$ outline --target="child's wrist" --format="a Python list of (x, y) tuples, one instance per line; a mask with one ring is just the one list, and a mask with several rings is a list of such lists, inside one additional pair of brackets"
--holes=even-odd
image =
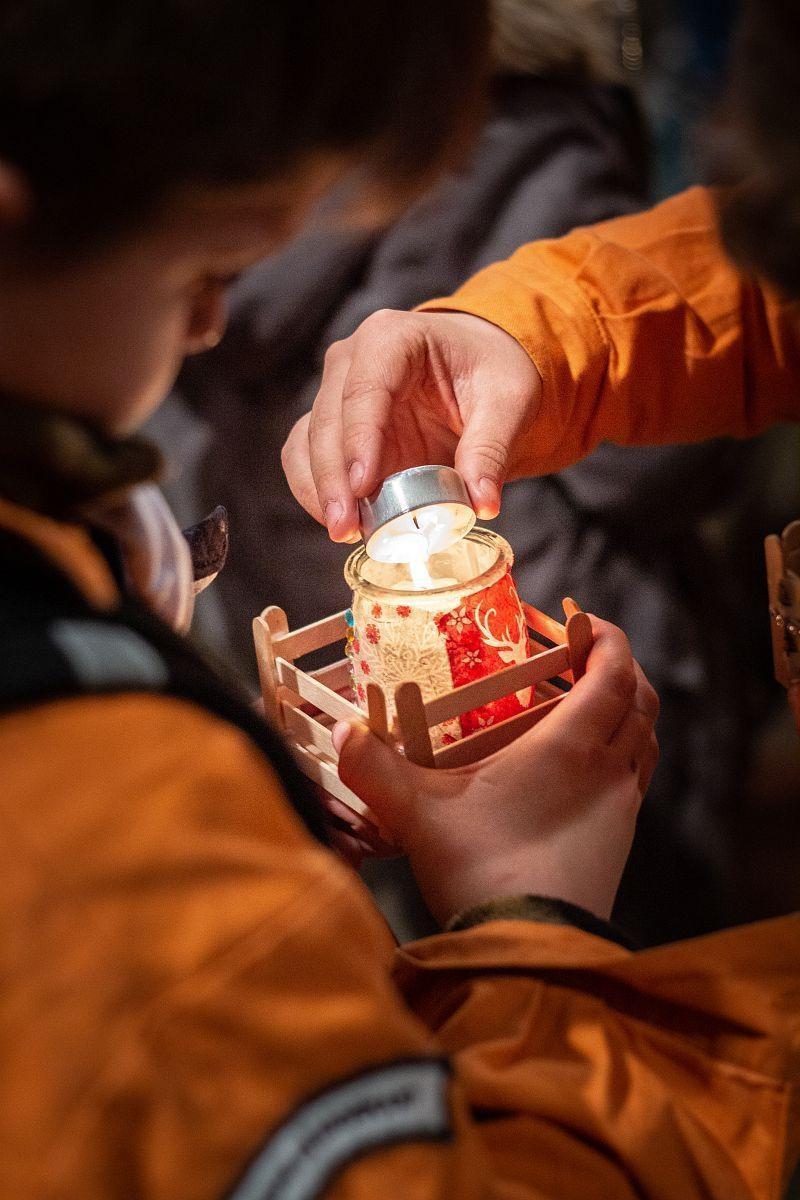
[(616, 888), (601, 870), (595, 879), (591, 873), (581, 872), (576, 866), (568, 872), (559, 858), (548, 853), (546, 847), (526, 845), (492, 857), (487, 857), (484, 850), (471, 861), (458, 864), (426, 861), (423, 867), (411, 853), (411, 862), (421, 889), (432, 914), (443, 927), (459, 914), (503, 897), (526, 895), (552, 897), (586, 911), (601, 921), (609, 920), (616, 892)]

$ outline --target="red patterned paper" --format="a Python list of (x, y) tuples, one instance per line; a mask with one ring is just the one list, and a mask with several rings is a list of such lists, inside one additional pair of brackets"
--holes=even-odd
[[(530, 653), (528, 634), (517, 593), (509, 571), (497, 583), (482, 591), (469, 596), (459, 608), (435, 617), (436, 625), (445, 639), (454, 688), (472, 682), (527, 658)], [(460, 719), (462, 737), (529, 709), (534, 701), (534, 689), (526, 689), (463, 714)]]

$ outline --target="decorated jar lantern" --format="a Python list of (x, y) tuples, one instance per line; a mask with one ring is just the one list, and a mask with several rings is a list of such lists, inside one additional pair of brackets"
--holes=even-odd
[[(344, 574), (354, 596), (348, 618), (347, 652), (350, 659), (354, 691), (359, 705), (366, 709), (366, 687), (370, 680), (381, 685), (387, 698), (389, 720), (394, 718), (393, 695), (398, 683), (416, 681), (425, 702), (530, 657), (526, 621), (510, 574), (514, 556), (506, 540), (491, 531), (474, 528), (474, 514), (461, 478), (449, 468), (425, 467), (390, 478), (373, 501), (362, 508), (362, 530), (366, 542), (349, 557)], [(532, 687), (472, 710), (431, 730), (435, 749), (523, 711), (535, 702)]]

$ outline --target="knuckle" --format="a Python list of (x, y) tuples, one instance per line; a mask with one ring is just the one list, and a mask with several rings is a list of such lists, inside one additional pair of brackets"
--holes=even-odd
[(652, 716), (652, 720), (655, 722), (659, 715), (661, 706), (659, 696), (653, 687), (647, 682), (645, 690), (645, 700), (647, 711)]
[(626, 702), (630, 702), (636, 694), (637, 682), (632, 662), (627, 664), (620, 663), (613, 666), (609, 671), (607, 685), (609, 690), (614, 697)]
[(382, 308), (373, 312), (364, 320), (359, 328), (359, 331), (367, 331), (371, 333), (385, 331), (388, 327), (392, 327), (407, 314), (388, 308)]
[(379, 353), (382, 357), (395, 358), (398, 354), (402, 357), (407, 356), (411, 347), (418, 345), (419, 323), (416, 314), (390, 309), (380, 309), (373, 313), (363, 321), (353, 336), (356, 344), (353, 359), (371, 372), (375, 370), (375, 355)]
[(303, 440), (307, 442), (308, 414), (296, 422), (286, 438), (281, 449), (281, 461), (284, 467), (292, 460), (299, 447), (297, 446), (302, 446)]
[(331, 344), (324, 353), (324, 368), (328, 369), (338, 364), (346, 352), (346, 342), (342, 339)]
[(563, 743), (557, 748), (562, 761), (569, 763), (572, 771), (583, 778), (597, 772), (602, 766), (604, 748), (582, 739), (575, 739)]
[(345, 436), (348, 449), (352, 452), (354, 449), (368, 445), (385, 432), (385, 426), (378, 412), (372, 419), (365, 415), (357, 416), (348, 422)]
[(482, 439), (480, 445), (476, 448), (477, 454), (488, 465), (492, 473), (501, 473), (505, 467), (508, 453), (508, 446), (502, 439), (489, 437)]
[(337, 412), (320, 406), (315, 406), (310, 415), (308, 427), (308, 437), (315, 440), (337, 426), (339, 418)]

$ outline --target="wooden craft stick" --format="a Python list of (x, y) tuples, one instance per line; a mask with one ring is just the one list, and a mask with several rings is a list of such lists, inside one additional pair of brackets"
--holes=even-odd
[(582, 611), (582, 610), (575, 600), (570, 597), (563, 598), (562, 604), (565, 615), (568, 618)]
[(336, 692), (340, 692), (346, 688), (352, 688), (352, 682), (350, 662), (345, 658), (309, 673), (313, 678)]
[(290, 688), (300, 696), (336, 720), (357, 721), (364, 722), (365, 714), (353, 704), (339, 695), (311, 676), (281, 658), (276, 658), (275, 664), (278, 681), (283, 685)]
[(281, 715), (277, 695), (278, 682), (275, 668), (274, 637), (288, 630), (288, 622), (285, 612), (277, 606), (269, 606), (253, 620), (253, 632), (259, 679), (266, 717), (277, 727), (281, 727)]
[(411, 761), (426, 767), (434, 767), (434, 760), (425, 710), (419, 685), (414, 682), (405, 682), (398, 686), (395, 693), (395, 702), (399, 728), (406, 757)]
[(389, 731), (385, 696), (381, 687), (373, 682), (369, 682), (366, 687), (369, 726), (374, 734), (383, 742), (387, 744), (394, 744)]
[(304, 746), (294, 743), (292, 747), (295, 759), (299, 767), (309, 778), (360, 815), (370, 816), (369, 810), (362, 800), (341, 782), (335, 765), (316, 755)]
[(594, 636), (590, 619), (588, 615), (579, 610), (568, 618), (566, 628), (570, 661), (572, 669), (574, 682), (578, 681), (585, 673), (588, 657), (593, 645)]
[(497, 724), (478, 731), (459, 741), (435, 751), (434, 761), (437, 768), (447, 768), (467, 765), (484, 758), (507, 745), (514, 740), (522, 733), (536, 725), (566, 697), (564, 692), (528, 710), (513, 716)]
[(520, 663), (506, 667), (490, 675), (461, 686), (448, 693), (425, 704), (425, 716), (428, 725), (432, 727), (478, 707), (525, 689), (570, 669), (570, 656), (567, 646), (557, 646), (552, 649), (540, 652)]
[(334, 749), (330, 730), (323, 725), (315, 718), (299, 709), (289, 700), (283, 698), (281, 705), (284, 727), (298, 739), (301, 745), (314, 747), (333, 762), (338, 758)]
[(559, 645), (564, 644), (566, 640), (565, 627), (542, 612), (523, 602), (522, 608), (528, 627)]
[(285, 631), (274, 637), (275, 654), (289, 662), (322, 648), (346, 636), (347, 626), (344, 611), (338, 613), (291, 632)]
[(537, 685), (536, 695), (538, 701), (555, 698), (563, 698), (566, 694), (566, 692), (556, 687), (548, 681), (544, 681)]

